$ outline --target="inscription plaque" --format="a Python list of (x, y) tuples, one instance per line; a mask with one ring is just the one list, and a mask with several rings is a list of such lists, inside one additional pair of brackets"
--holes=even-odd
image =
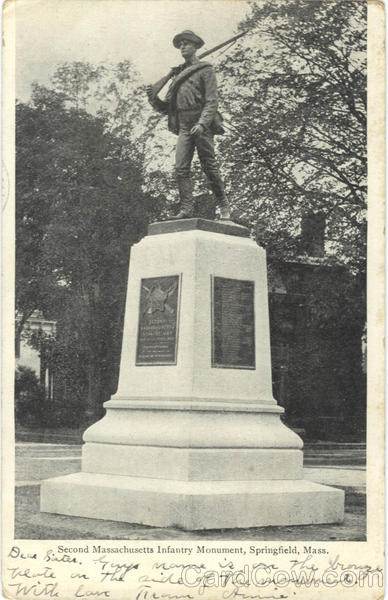
[(218, 277), (212, 277), (212, 367), (248, 369), (255, 369), (255, 342), (254, 297), (254, 281), (241, 280)]
[(177, 346), (180, 279), (179, 275), (145, 278), (141, 280), (138, 334), (137, 338), (136, 365), (172, 365), (177, 363)]

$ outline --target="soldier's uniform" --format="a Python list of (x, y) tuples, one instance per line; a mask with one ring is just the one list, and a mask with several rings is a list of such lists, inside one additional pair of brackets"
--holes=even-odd
[[(160, 112), (168, 115), (168, 124), (169, 130), (178, 135), (176, 154), (175, 168), (181, 202), (181, 209), (187, 214), (191, 214), (193, 209), (192, 186), (190, 175), (191, 162), (196, 148), (202, 168), (208, 179), (211, 188), (215, 196), (217, 204), (222, 208), (226, 204), (223, 184), (215, 157), (214, 146), (214, 134), (223, 134), (222, 119), (217, 110), (218, 105), (216, 76), (213, 67), (209, 63), (200, 61), (195, 56), (192, 63), (175, 76), (168, 90), (165, 101), (160, 100), (157, 96), (149, 100), (153, 107)], [(190, 134), (192, 127), (197, 124), (203, 125), (203, 132), (195, 135)], [(187, 34), (187, 39), (191, 39), (188, 34), (198, 37), (190, 32), (184, 32), (174, 38), (174, 46)]]

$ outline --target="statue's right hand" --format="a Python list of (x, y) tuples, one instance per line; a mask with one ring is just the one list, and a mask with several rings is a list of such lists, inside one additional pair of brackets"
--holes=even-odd
[(148, 98), (152, 98), (153, 94), (153, 86), (151, 85), (147, 85), (146, 87), (146, 91)]

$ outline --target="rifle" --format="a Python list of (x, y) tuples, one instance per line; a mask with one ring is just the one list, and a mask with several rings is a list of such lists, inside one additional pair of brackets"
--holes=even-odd
[[(168, 74), (163, 77), (154, 84), (155, 85), (150, 86), (152, 91), (151, 92), (153, 99), (157, 95), (171, 78), (181, 72), (186, 66), (185, 62), (180, 65), (171, 69)], [(222, 48), (237, 41), (240, 38), (248, 33), (248, 30), (246, 30), (223, 42), (212, 48), (198, 55), (198, 58), (201, 59)]]

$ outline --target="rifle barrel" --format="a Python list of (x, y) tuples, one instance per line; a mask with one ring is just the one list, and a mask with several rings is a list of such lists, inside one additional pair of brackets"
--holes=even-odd
[(248, 30), (246, 30), (242, 32), (233, 37), (226, 41), (204, 52), (197, 57), (201, 59), (216, 51), (229, 44), (235, 41), (243, 36), (247, 33), (248, 33)]

